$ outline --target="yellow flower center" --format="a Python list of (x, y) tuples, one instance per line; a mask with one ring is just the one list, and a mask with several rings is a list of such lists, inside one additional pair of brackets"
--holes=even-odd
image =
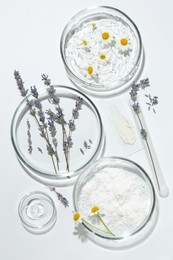
[(91, 210), (92, 213), (95, 213), (99, 211), (99, 207), (97, 206), (93, 206)]
[(103, 32), (102, 34), (102, 38), (103, 40), (107, 40), (109, 37), (109, 33), (107, 32)]
[(88, 44), (86, 40), (83, 40), (83, 44), (86, 46)]
[(128, 44), (128, 40), (126, 38), (122, 38), (120, 41), (121, 45), (125, 46), (126, 45)]
[(75, 214), (74, 212), (73, 219), (74, 221), (78, 221), (80, 217), (80, 215), (77, 211)]
[(87, 69), (88, 74), (92, 74), (93, 72), (93, 67), (91, 66), (90, 65)]
[(106, 55), (105, 54), (101, 54), (100, 57), (101, 60), (105, 60), (106, 59)]

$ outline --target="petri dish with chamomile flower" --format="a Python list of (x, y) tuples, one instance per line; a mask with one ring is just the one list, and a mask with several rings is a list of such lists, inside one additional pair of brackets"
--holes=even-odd
[(141, 37), (138, 28), (128, 16), (119, 10), (111, 7), (99, 6), (101, 7), (94, 7), (81, 11), (70, 20), (65, 27), (62, 34), (60, 47), (61, 49), (61, 54), (68, 76), (77, 87), (89, 94), (104, 96), (119, 93), (126, 89), (140, 72), (142, 67), (143, 54)]

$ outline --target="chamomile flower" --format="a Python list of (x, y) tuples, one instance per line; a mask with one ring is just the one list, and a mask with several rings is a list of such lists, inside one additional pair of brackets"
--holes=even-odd
[(104, 53), (102, 53), (99, 55), (99, 59), (102, 60), (106, 60), (107, 57), (106, 56)]
[(73, 219), (76, 224), (78, 224), (82, 222), (81, 218), (81, 214), (78, 212), (73, 212)]
[(98, 33), (98, 36), (101, 42), (104, 46), (111, 46), (115, 45), (116, 41), (114, 31), (113, 33), (112, 29), (108, 28), (110, 29), (105, 28), (101, 28)]
[(84, 66), (85, 70), (84, 68), (85, 72), (85, 77), (89, 79), (94, 79), (98, 77), (98, 64), (94, 62), (95, 63), (90, 64), (86, 64), (85, 68)]
[(91, 209), (91, 213), (94, 214), (98, 214), (100, 210), (100, 208), (96, 205), (94, 205)]
[(92, 31), (95, 31), (97, 27), (95, 22), (93, 22), (92, 25)]
[(80, 38), (80, 43), (75, 46), (77, 47), (81, 47), (79, 48), (83, 47), (81, 48), (85, 47), (85, 48), (89, 46), (89, 40), (85, 38), (81, 39)]
[(131, 46), (131, 41), (129, 37), (121, 36), (123, 37), (120, 37), (117, 41), (117, 48), (118, 48), (120, 53), (125, 55), (125, 56), (129, 55), (130, 51), (132, 51)]
[(93, 73), (93, 67), (92, 66), (88, 66), (87, 69), (87, 73), (90, 75), (94, 74)]

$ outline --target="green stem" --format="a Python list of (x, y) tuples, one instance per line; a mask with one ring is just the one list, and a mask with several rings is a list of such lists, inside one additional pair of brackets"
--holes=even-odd
[(96, 214), (97, 217), (107, 230), (109, 234), (110, 234), (114, 236), (116, 235), (114, 234), (113, 234), (103, 220), (99, 213)]
[(82, 222), (88, 225), (97, 230), (107, 234), (113, 234), (111, 235), (115, 236), (113, 233), (109, 232), (106, 231), (98, 228), (94, 226), (88, 222), (86, 220), (82, 219)]

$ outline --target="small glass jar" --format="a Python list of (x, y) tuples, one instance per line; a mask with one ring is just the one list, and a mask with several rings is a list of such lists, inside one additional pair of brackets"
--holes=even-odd
[(32, 193), (26, 195), (21, 201), (18, 208), (18, 212), (22, 223), (25, 229), (30, 232), (34, 234), (42, 234), (47, 232), (51, 229), (52, 229), (56, 222), (57, 216), (57, 214), (55, 206), (53, 200), (45, 193), (37, 191), (33, 192), (30, 192)]
[(134, 22), (123, 12), (115, 8), (104, 6), (100, 6), (83, 10), (70, 19), (62, 33), (60, 46), (62, 59), (69, 77), (78, 88), (89, 94), (104, 96), (119, 93), (125, 90), (140, 72), (142, 67), (143, 54), (141, 37), (138, 29)]

